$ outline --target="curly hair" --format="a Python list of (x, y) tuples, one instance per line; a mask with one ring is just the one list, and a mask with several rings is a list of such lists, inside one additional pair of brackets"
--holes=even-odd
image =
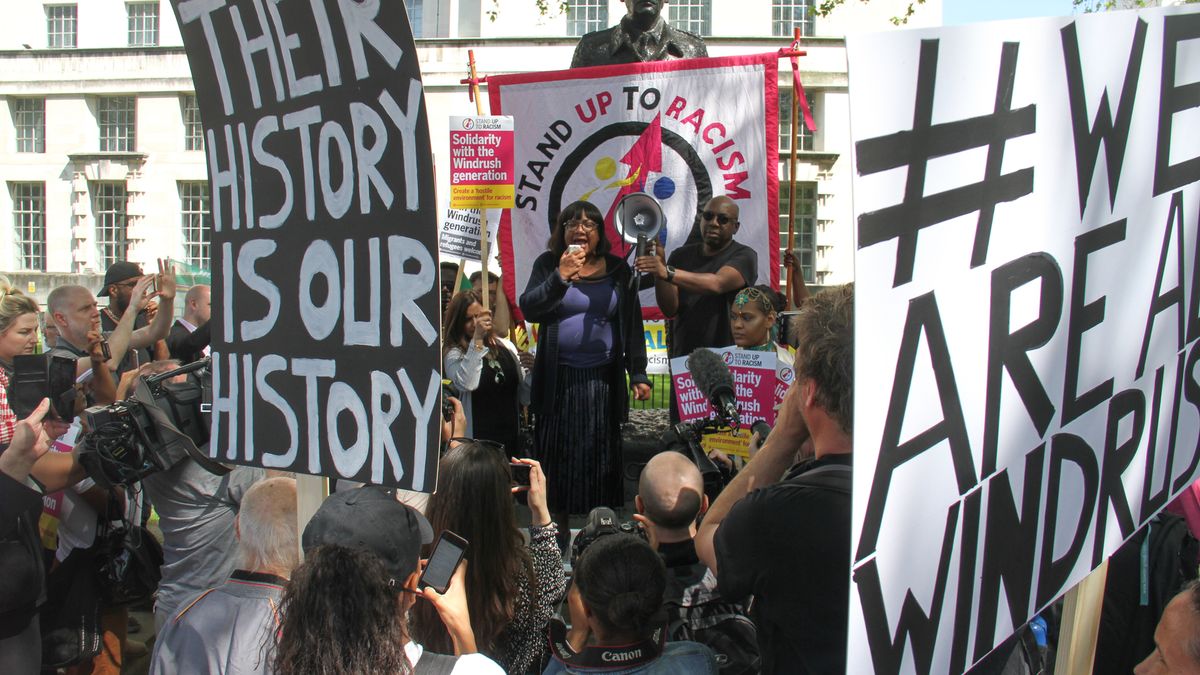
[(586, 604), (609, 635), (608, 641), (615, 639), (636, 640), (646, 638), (667, 620), (663, 602), (666, 585), (666, 569), (662, 559), (643, 539), (624, 533), (603, 536), (588, 546), (580, 560), (574, 579)]
[(295, 569), (281, 601), (274, 667), (275, 673), (311, 675), (358, 675), (362, 673), (400, 673), (406, 675), (414, 672), (403, 648), (408, 639), (396, 594), (384, 565), (377, 556), (366, 551), (334, 545), (323, 545), (309, 553), (305, 562)]
[[(531, 559), (517, 524), (508, 461), (501, 450), (480, 442), (466, 442), (450, 450), (440, 461), (438, 490), (430, 496), (426, 514), (435, 532), (449, 530), (468, 539), (466, 589), (473, 628), (480, 651), (491, 654), (497, 651), (504, 631), (514, 619), (514, 611), (519, 591), (518, 576), (525, 576), (536, 595), (537, 585)], [(448, 653), (454, 646), (437, 612), (429, 603), (421, 603), (413, 610), (413, 632), (418, 642), (430, 650)]]
[(816, 385), (815, 400), (838, 424), (845, 433), (852, 434), (853, 426), (854, 317), (854, 287), (851, 283), (826, 289), (812, 296), (806, 301), (793, 324), (792, 343), (798, 345), (795, 364), (797, 378), (811, 379)]

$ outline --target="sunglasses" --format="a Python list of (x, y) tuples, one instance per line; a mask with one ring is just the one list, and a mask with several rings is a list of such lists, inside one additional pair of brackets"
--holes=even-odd
[(701, 214), (704, 221), (710, 221), (715, 219), (718, 224), (723, 226), (736, 221), (725, 214), (719, 214), (712, 211), (705, 211)]

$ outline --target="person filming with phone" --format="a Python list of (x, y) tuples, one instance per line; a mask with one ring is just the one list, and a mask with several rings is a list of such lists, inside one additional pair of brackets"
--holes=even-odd
[[(466, 588), (478, 649), (512, 673), (526, 673), (539, 666), (546, 650), (545, 629), (565, 591), (565, 577), (556, 540), (557, 527), (547, 507), (547, 481), (537, 460), (508, 458), (501, 447), (491, 442), (467, 440), (453, 447), (440, 461), (438, 486), (425, 511), (435, 530), (457, 532), (471, 542), (467, 552)], [(443, 652), (451, 647), (451, 637), (436, 608), (426, 605), (416, 607), (413, 624), (414, 635), (427, 647)], [(513, 493), (527, 490), (531, 519), (528, 544), (517, 525)]]
[[(602, 215), (595, 205), (581, 200), (567, 205), (556, 218), (548, 249), (537, 258), (519, 305), (527, 320), (541, 324), (532, 383), (531, 408), (537, 416), (536, 455), (549, 477), (549, 505), (556, 521), (565, 525), (568, 513), (586, 513), (596, 506), (620, 507), (624, 501), (619, 428), (628, 413), (627, 378), (636, 400), (648, 400), (651, 395), (640, 303), (632, 279), (633, 272), (623, 260), (609, 253), (611, 247)], [(559, 547), (565, 548), (568, 532), (560, 533)]]
[[(498, 665), (477, 651), (466, 589), (467, 563), (452, 560), (462, 554), (462, 548), (437, 546), (428, 567), (452, 574), (435, 580), (421, 570), (420, 549), (434, 540), (432, 526), (419, 512), (397, 501), (395, 491), (376, 486), (367, 486), (330, 495), (316, 512), (301, 536), (306, 561), (295, 569), (282, 598), (273, 672), (280, 675), (321, 673), (325, 675), (396, 674), (446, 672), (458, 675), (504, 673)], [(407, 616), (418, 600), (433, 604), (449, 632), (454, 656), (434, 653), (410, 638)], [(453, 556), (448, 564), (440, 564), (443, 549)], [(459, 539), (447, 531), (440, 539), (447, 541)]]

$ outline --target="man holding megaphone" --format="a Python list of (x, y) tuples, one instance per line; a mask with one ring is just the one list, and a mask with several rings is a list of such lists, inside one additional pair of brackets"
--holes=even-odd
[[(708, 202), (700, 214), (701, 243), (685, 245), (675, 250), (667, 260), (662, 246), (652, 241), (653, 251), (635, 258), (636, 271), (654, 276), (657, 304), (667, 318), (671, 319), (668, 350), (670, 358), (685, 356), (702, 347), (724, 347), (733, 344), (730, 322), (730, 306), (738, 291), (757, 279), (757, 254), (751, 247), (733, 241), (733, 237), (739, 228), (739, 207), (727, 196), (716, 196)], [(672, 418), (677, 416), (672, 398)]]

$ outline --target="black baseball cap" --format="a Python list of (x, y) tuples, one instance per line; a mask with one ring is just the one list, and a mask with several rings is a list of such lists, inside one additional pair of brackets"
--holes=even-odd
[(122, 261), (115, 263), (108, 267), (105, 275), (103, 287), (96, 296), (103, 297), (109, 295), (108, 289), (110, 285), (119, 283), (132, 278), (144, 276), (142, 270), (138, 264), (126, 261)]
[(307, 553), (321, 545), (330, 544), (365, 550), (375, 554), (381, 558), (398, 589), (408, 576), (417, 569), (421, 546), (433, 542), (433, 528), (422, 514), (397, 500), (395, 491), (377, 486), (366, 486), (336, 493), (326, 499), (306, 526), (302, 536), (302, 548)]

